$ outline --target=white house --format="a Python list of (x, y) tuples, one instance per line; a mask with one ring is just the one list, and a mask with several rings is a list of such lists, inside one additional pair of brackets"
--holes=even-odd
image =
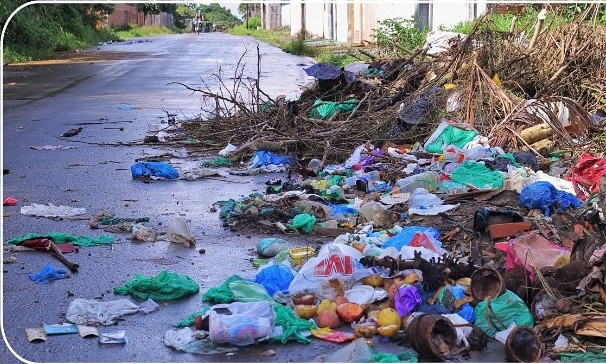
[(408, 1), (362, 0), (338, 1), (290, 0), (288, 7), (282, 7), (282, 19), (290, 18), (291, 36), (300, 33), (303, 29), (314, 37), (319, 37), (349, 44), (359, 44), (364, 40), (372, 40), (373, 30), (379, 27), (379, 22), (388, 19), (401, 19), (416, 20), (418, 26), (423, 27), (427, 26), (430, 30), (436, 30), (441, 26), (450, 27), (460, 22), (473, 20), (488, 9), (486, 0), (476, 1), (439, 0), (431, 1)]

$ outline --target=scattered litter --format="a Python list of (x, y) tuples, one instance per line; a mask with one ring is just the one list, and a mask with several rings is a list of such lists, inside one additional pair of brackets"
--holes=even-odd
[(48, 283), (51, 281), (62, 279), (69, 278), (69, 276), (65, 270), (57, 269), (52, 266), (51, 264), (44, 266), (42, 270), (38, 273), (33, 273), (29, 275), (29, 279), (37, 283)]
[(78, 333), (77, 325), (68, 323), (58, 324), (47, 324), (43, 323), (43, 327), (45, 332), (47, 335), (66, 334), (73, 334)]
[(62, 137), (71, 137), (75, 136), (80, 133), (83, 129), (82, 127), (76, 127), (78, 128), (73, 128), (62, 134)]
[[(53, 145), (44, 145), (42, 146), (30, 146), (31, 149), (38, 150), (63, 150), (76, 149), (76, 147), (74, 146)], [(66, 136), (65, 134), (62, 136)]]
[(133, 278), (125, 283), (123, 286), (116, 286), (114, 289), (114, 294), (125, 295), (129, 294), (137, 298), (146, 299), (150, 298), (154, 300), (172, 300), (194, 294), (199, 291), (199, 286), (191, 277), (164, 270), (154, 277), (147, 277), (136, 273)]
[(196, 244), (196, 239), (191, 233), (189, 227), (184, 219), (180, 218), (174, 218), (169, 224), (167, 228), (166, 234), (171, 242), (189, 247), (194, 247)]
[(115, 331), (107, 332), (99, 334), (99, 342), (102, 344), (126, 344), (127, 342), (128, 337), (126, 335), (126, 331), (124, 330), (117, 330)]
[(150, 298), (143, 302), (139, 308), (139, 312), (140, 312), (147, 315), (148, 314), (155, 311), (159, 310), (160, 306), (160, 305)]
[(21, 214), (27, 216), (35, 216), (52, 218), (56, 218), (79, 219), (85, 218), (86, 210), (85, 208), (76, 208), (62, 205), (56, 206), (50, 203), (48, 205), (33, 203), (27, 206), (22, 206), (20, 210)]
[(4, 200), (3, 202), (3, 206), (13, 206), (17, 204), (17, 200), (16, 198), (11, 196), (7, 196)]
[(83, 338), (91, 336), (99, 337), (98, 328), (95, 326), (77, 325), (77, 329), (80, 336)]
[(25, 332), (27, 337), (28, 342), (31, 342), (39, 340), (42, 341), (46, 341), (47, 339), (46, 333), (44, 328), (40, 327), (42, 328), (25, 328)]
[(139, 306), (126, 299), (122, 299), (113, 301), (104, 301), (88, 300), (80, 298), (76, 298), (69, 305), (66, 315), (66, 319), (70, 322), (80, 325), (111, 325), (115, 324), (117, 319), (124, 315), (137, 313), (139, 310)]

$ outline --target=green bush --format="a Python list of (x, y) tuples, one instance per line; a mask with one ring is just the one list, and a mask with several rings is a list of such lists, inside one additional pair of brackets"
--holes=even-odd
[(409, 20), (401, 20), (387, 19), (379, 23), (379, 28), (373, 30), (373, 35), (380, 50), (389, 55), (397, 55), (403, 53), (409, 52), (424, 44), (425, 39), (428, 32), (427, 28), (417, 30), (415, 21)]
[(261, 26), (261, 19), (258, 17), (252, 17), (248, 19), (248, 27), (252, 29), (256, 29), (256, 28)]
[(300, 38), (289, 42), (283, 47), (284, 52), (290, 53), (294, 55), (299, 55), (314, 56), (315, 54), (314, 48), (311, 47), (306, 44), (304, 39)]

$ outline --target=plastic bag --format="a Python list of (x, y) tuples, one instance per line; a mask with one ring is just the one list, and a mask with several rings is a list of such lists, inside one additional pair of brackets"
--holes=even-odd
[(240, 281), (243, 279), (237, 275), (232, 275), (223, 283), (218, 287), (212, 287), (207, 290), (202, 296), (202, 301), (209, 301), (219, 303), (229, 303), (234, 301), (234, 295), (229, 286), (232, 282)]
[(486, 301), (482, 301), (476, 305), (474, 312), (476, 316), (475, 325), (482, 329), (489, 337), (494, 338), (496, 333), (506, 329), (513, 321), (518, 325), (526, 326), (530, 328), (534, 325), (534, 321), (533, 317), (524, 301), (511, 291), (506, 290), (503, 294), (496, 298)]
[(257, 151), (253, 156), (250, 167), (252, 168), (256, 168), (271, 165), (290, 165), (293, 161), (293, 157), (289, 156), (278, 155), (278, 154), (268, 151)]
[(436, 195), (431, 193), (423, 188), (416, 188), (413, 192), (408, 202), (409, 207), (408, 214), (427, 215), (437, 215), (444, 212), (452, 210), (458, 207), (460, 204), (452, 205), (445, 205), (441, 199)]
[(275, 302), (272, 303), (275, 314), (275, 323), (276, 329), (270, 341), (278, 341), (284, 344), (293, 339), (300, 343), (306, 344), (311, 341), (301, 333), (317, 327), (313, 320), (307, 320), (297, 317), (291, 308)]
[(394, 297), (395, 307), (396, 310), (400, 316), (400, 317), (404, 317), (415, 310), (422, 302), (421, 297), (416, 287), (412, 285), (403, 285), (398, 288)]
[(221, 304), (213, 306), (209, 313), (209, 334), (210, 340), (216, 343), (227, 343), (238, 346), (245, 346), (254, 344), (260, 340), (269, 338), (273, 331), (275, 323), (275, 313), (270, 302), (261, 301), (259, 302), (249, 302), (245, 303), (237, 302), (229, 304)]
[(48, 264), (49, 265), (44, 266), (42, 270), (38, 273), (32, 273), (29, 275), (29, 279), (37, 283), (49, 283), (50, 281), (68, 278), (69, 276), (65, 270), (59, 269), (54, 268), (52, 265)]
[(286, 292), (290, 283), (294, 277), (294, 275), (290, 268), (284, 265), (278, 264), (271, 265), (264, 268), (258, 272), (255, 278), (255, 283), (262, 285), (270, 296), (272, 296), (277, 292)]
[(330, 118), (333, 114), (339, 110), (343, 112), (347, 112), (351, 111), (355, 108), (359, 101), (355, 98), (351, 98), (343, 102), (323, 101), (319, 99), (316, 100), (312, 108), (309, 112), (309, 118), (319, 118), (324, 120)]
[(313, 232), (313, 226), (316, 220), (316, 217), (309, 214), (298, 214), (293, 218), (292, 223), (287, 226), (295, 230), (301, 229), (304, 232), (309, 234)]
[(333, 363), (354, 363), (373, 362), (373, 354), (365, 339), (363, 338), (357, 338), (347, 345), (329, 355), (324, 358), (324, 362)]
[(187, 247), (191, 247), (195, 246), (196, 242), (196, 238), (192, 235), (188, 226), (185, 220), (181, 218), (176, 218), (172, 220), (167, 228), (166, 234), (171, 242), (183, 245)]
[(550, 207), (556, 205), (556, 211), (562, 211), (570, 207), (579, 208), (582, 204), (579, 199), (570, 193), (558, 190), (550, 183), (541, 181), (533, 183), (525, 187), (520, 194), (520, 203), (524, 206), (530, 209), (542, 209), (544, 216), (550, 216)]
[(225, 148), (218, 152), (218, 155), (221, 156), (225, 157), (232, 153), (233, 152), (238, 149), (237, 146), (234, 145), (230, 143), (228, 143), (228, 144)]
[(174, 167), (167, 163), (163, 162), (139, 162), (131, 165), (131, 170), (132, 178), (149, 177), (156, 177), (168, 179), (175, 179), (179, 177), (179, 173)]
[(266, 289), (261, 285), (256, 283), (245, 280), (238, 280), (231, 282), (228, 286), (232, 293), (235, 301), (244, 302), (269, 301), (272, 301), (272, 299), (267, 293)]
[(441, 247), (442, 244), (437, 240), (440, 235), (439, 231), (432, 227), (406, 226), (397, 234), (385, 241), (381, 246), (384, 249), (389, 247), (393, 247), (400, 251), (402, 247), (410, 245), (413, 239), (417, 233), (421, 233), (426, 235), (432, 241), (437, 241), (437, 244)]
[(47, 205), (33, 203), (30, 205), (21, 207), (20, 212), (22, 215), (29, 216), (53, 217), (62, 218), (71, 218), (82, 215), (86, 214), (86, 208), (77, 208), (66, 206), (56, 206), (50, 203)]
[(280, 238), (264, 238), (258, 242), (256, 247), (259, 255), (263, 257), (274, 257), (281, 251), (288, 249), (288, 243), (284, 240)]
[(177, 350), (181, 350), (184, 346), (194, 341), (195, 340), (194, 335), (195, 331), (188, 327), (186, 327), (179, 330), (168, 330), (165, 334), (163, 340), (165, 345), (173, 348)]
[(131, 280), (126, 282), (123, 286), (118, 286), (114, 288), (114, 293), (123, 295), (130, 294), (135, 297), (143, 299), (151, 298), (155, 300), (171, 300), (194, 294), (199, 291), (199, 286), (195, 281), (186, 275), (182, 275), (165, 270), (163, 270), (156, 276), (152, 278), (137, 274)]
[(564, 265), (570, 261), (570, 251), (566, 248), (562, 247), (551, 242), (536, 232), (530, 232), (522, 236), (507, 242), (495, 244), (495, 247), (500, 250), (506, 252), (506, 269), (508, 270), (519, 266), (527, 268), (531, 274), (531, 278), (534, 279), (535, 271), (533, 268), (540, 269), (547, 266), (560, 267)]
[(504, 180), (499, 171), (492, 171), (481, 163), (473, 161), (465, 161), (454, 170), (450, 175), (451, 179), (455, 182), (470, 185), (479, 189), (498, 189), (503, 187)]
[(69, 306), (66, 315), (66, 320), (79, 325), (88, 325), (92, 324), (111, 325), (115, 324), (117, 318), (127, 314), (133, 314), (139, 312), (139, 306), (132, 302), (126, 299), (105, 302), (92, 300), (86, 300), (81, 298), (77, 298), (72, 301)]
[(429, 153), (440, 154), (445, 145), (454, 145), (462, 149), (466, 144), (474, 139), (478, 133), (476, 130), (466, 130), (450, 124), (446, 121), (442, 121), (431, 136), (427, 140), (424, 146), (425, 150)]
[(571, 179), (578, 197), (584, 200), (591, 194), (599, 191), (599, 187), (598, 183), (600, 178), (606, 174), (606, 158), (602, 158), (594, 157), (584, 152), (576, 165), (572, 169)]
[[(364, 269), (359, 263), (355, 255), (342, 252), (336, 244), (328, 244), (323, 246), (317, 256), (307, 261), (300, 269), (290, 284), (289, 289), (289, 293), (295, 293), (307, 290), (315, 292), (320, 286), (322, 282), (328, 281), (332, 279), (337, 279), (346, 282), (353, 278), (355, 282), (354, 273)], [(357, 257), (362, 254), (357, 250)], [(353, 247), (347, 247), (349, 248), (355, 250)]]

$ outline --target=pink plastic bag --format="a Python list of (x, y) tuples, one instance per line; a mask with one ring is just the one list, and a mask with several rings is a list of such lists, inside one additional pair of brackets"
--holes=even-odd
[(534, 280), (535, 273), (535, 269), (540, 269), (547, 266), (560, 267), (564, 265), (570, 261), (570, 251), (566, 248), (556, 245), (534, 231), (514, 239), (501, 243), (494, 244), (496, 248), (506, 253), (506, 269), (508, 270), (519, 266), (524, 267), (530, 272), (531, 280)]

